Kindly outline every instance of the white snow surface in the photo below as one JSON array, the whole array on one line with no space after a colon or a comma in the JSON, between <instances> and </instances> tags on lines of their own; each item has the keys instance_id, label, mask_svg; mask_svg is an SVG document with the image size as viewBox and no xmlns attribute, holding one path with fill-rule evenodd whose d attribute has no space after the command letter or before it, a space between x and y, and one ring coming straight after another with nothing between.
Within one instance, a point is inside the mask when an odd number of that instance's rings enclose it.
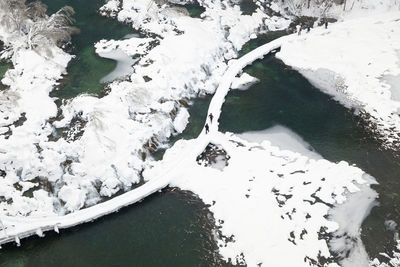
<instances>
[{"instance_id":1,"label":"white snow surface","mask_svg":"<svg viewBox=\"0 0 400 267\"><path fill-rule=\"evenodd\" d=\"M378 196L376 192L368 186L364 185L359 185L360 191L349 195L346 202L330 210L329 214L330 218L339 223L339 229L334 233L332 238L329 242L330 249L340 256L341 259L340 264L344 267L361 267L368 266L369 262L369 258L361 239L361 225L363 221L369 214L371 209L378 204L376 200ZM367 182L367 184L376 184L376 180L365 175L364 178Z\"/></svg>"},{"instance_id":2,"label":"white snow surface","mask_svg":"<svg viewBox=\"0 0 400 267\"><path fill-rule=\"evenodd\" d=\"M320 28L314 29L308 34L303 34L301 38L286 43L282 46L280 51L276 56L299 71L317 87L329 94L348 107L353 107L367 115L370 125L376 125L379 133L383 135L383 141L390 147L395 141L399 141L400 125L400 116L399 112L400 102L396 96L392 97L391 85L382 78L391 75L397 77L400 73L400 60L399 56L400 44L400 12L388 12L361 18L347 20L339 23L331 24L327 30Z\"/></svg>"},{"instance_id":3,"label":"white snow surface","mask_svg":"<svg viewBox=\"0 0 400 267\"><path fill-rule=\"evenodd\" d=\"M200 166L193 160L186 165L180 165L181 172L170 183L170 185L194 192L207 204L224 236L233 237L234 242L219 241L219 251L226 261L230 260L236 263L243 263L242 253L247 266L256 266L261 263L267 266L309 266L310 259L316 260L318 255L329 258L330 254L326 241L317 237L321 227L326 227L326 232L333 232L339 228L334 216L331 221L324 218L330 209L327 204L336 205L346 201L345 191L358 192L361 188L358 184L368 184L362 171L343 162L335 164L322 159L316 160L308 158L298 153L279 149L266 141L260 144L247 142L230 134L225 135L216 133L210 137L210 142L223 147L230 157L228 166L221 170ZM180 154L188 141L179 141L165 156L168 162L169 153ZM155 170L162 171L164 164L160 163ZM323 202L319 202L315 199L320 198ZM304 261L307 256L309 260Z\"/></svg>"},{"instance_id":4,"label":"white snow surface","mask_svg":"<svg viewBox=\"0 0 400 267\"><path fill-rule=\"evenodd\" d=\"M381 255L382 256L388 260L388 263L382 262L375 258L370 264L371 267L396 267L400 266L400 240L397 240L397 244L395 250L393 251L391 256L386 253L380 253Z\"/></svg>"},{"instance_id":5,"label":"white snow surface","mask_svg":"<svg viewBox=\"0 0 400 267\"><path fill-rule=\"evenodd\" d=\"M132 74L133 70L133 64L139 60L132 58L135 56L141 55L145 53L152 39L148 38L142 38L135 36L125 36L125 39L116 41L112 40L110 41L102 40L95 44L96 52L99 56L117 61L117 65L115 69L100 80L103 83L110 82L116 79Z\"/></svg>"},{"instance_id":6,"label":"white snow surface","mask_svg":"<svg viewBox=\"0 0 400 267\"><path fill-rule=\"evenodd\" d=\"M233 81L231 87L231 89L246 90L256 83L260 80L256 78L244 72L244 73L239 76L241 77L236 77Z\"/></svg>"},{"instance_id":7,"label":"white snow surface","mask_svg":"<svg viewBox=\"0 0 400 267\"><path fill-rule=\"evenodd\" d=\"M66 71L66 67L72 56L67 54L57 47L47 47L51 55L39 53L25 48L23 37L9 31L0 24L0 39L8 46L12 47L15 52L12 58L13 68L7 71L2 82L10 88L0 91L0 126L2 130L0 137L0 169L6 173L5 177L0 180L0 195L8 201L1 201L0 206L1 214L42 215L53 214L54 205L56 201L48 192L42 189L38 189L33 192L33 197L22 196L24 192L38 185L37 177L60 177L62 173L60 166L52 164L62 157L52 149L40 150L40 146L47 140L53 129L47 120L57 115L57 107L53 99L49 97L49 93ZM4 15L0 11L0 18ZM11 200L11 204L6 203Z\"/></svg>"},{"instance_id":8,"label":"white snow surface","mask_svg":"<svg viewBox=\"0 0 400 267\"><path fill-rule=\"evenodd\" d=\"M346 2L345 6L342 4L338 4L343 1L337 0L330 1L310 0L311 1L297 0L284 1L278 0L274 0L268 5L271 9L282 14L299 17L303 16L316 17L320 19L329 18L334 18L340 21L351 18L358 18L380 13L386 13L395 10L400 10L400 2L397 0L347 0L342 2Z\"/></svg>"},{"instance_id":9,"label":"white snow surface","mask_svg":"<svg viewBox=\"0 0 400 267\"><path fill-rule=\"evenodd\" d=\"M254 142L261 143L264 141L269 141L272 145L277 146L280 150L288 150L293 152L297 152L312 159L320 159L323 157L317 153L311 146L298 135L290 129L284 126L280 125L276 125L272 127L264 130L258 131L251 131L242 133L237 135L240 138L245 140L249 142Z\"/></svg>"}]
</instances>

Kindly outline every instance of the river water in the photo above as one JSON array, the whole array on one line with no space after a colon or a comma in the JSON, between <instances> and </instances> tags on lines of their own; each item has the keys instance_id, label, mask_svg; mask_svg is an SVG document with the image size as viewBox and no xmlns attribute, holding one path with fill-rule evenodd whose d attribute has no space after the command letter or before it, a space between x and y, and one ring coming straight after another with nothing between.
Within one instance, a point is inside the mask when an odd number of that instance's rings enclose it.
<instances>
[{"instance_id":1,"label":"river water","mask_svg":"<svg viewBox=\"0 0 400 267\"><path fill-rule=\"evenodd\" d=\"M386 230L384 226L385 220L400 221L399 197L400 185L397 179L400 167L393 152L382 150L380 144L373 140L357 116L327 95L315 88L297 72L292 70L271 55L262 60L258 60L244 70L248 73L260 79L260 83L254 85L246 91L234 91L230 92L223 107L221 119L221 130L239 133L247 131L261 130L278 125L286 126L298 134L325 158L334 162L344 160L355 164L375 177L381 185L373 187L380 195L380 206L374 208L363 225L362 238L370 255L375 256L385 248L391 249L393 245L393 232ZM213 227L207 210L203 203L189 193L173 189L167 189L117 213L100 219L92 223L62 231L60 235L53 233L47 233L45 238L32 237L22 241L22 247L18 248L13 244L6 245L0 252L0 266L216 266L220 266L221 262L215 253L216 245L213 239ZM128 26L100 16L96 13L103 0L46 0L50 13L67 4L73 6L76 11L76 25L82 33L73 37L74 48L72 52L78 56L69 66L67 75L53 95L66 100L81 93L99 93L104 86L98 81L115 68L116 62L98 57L94 52L93 44L101 39L119 39L134 31ZM194 138L201 131L211 96L195 99L190 108L190 124L183 134L173 139L171 143L180 138ZM277 31L251 41L243 48L241 55L285 33ZM194 9L190 12L197 17L198 10Z\"/></svg>"}]
</instances>

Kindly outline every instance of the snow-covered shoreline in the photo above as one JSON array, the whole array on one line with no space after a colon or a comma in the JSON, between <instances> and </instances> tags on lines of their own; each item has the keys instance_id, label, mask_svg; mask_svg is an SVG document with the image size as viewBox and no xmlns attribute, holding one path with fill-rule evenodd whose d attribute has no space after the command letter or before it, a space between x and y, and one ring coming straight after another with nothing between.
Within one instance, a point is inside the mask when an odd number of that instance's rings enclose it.
<instances>
[{"instance_id":1,"label":"snow-covered shoreline","mask_svg":"<svg viewBox=\"0 0 400 267\"><path fill-rule=\"evenodd\" d=\"M395 11L351 19L329 25L328 29L321 35L320 29L305 33L298 39L282 46L281 50L276 56L282 60L285 64L293 67L306 77L314 85L332 96L344 105L350 108L354 108L367 122L369 128L373 130L373 135L382 141L387 148L399 149L400 137L400 117L399 113L400 101L396 98L397 90L393 83L399 80L400 74L400 30L400 11ZM392 75L391 84L384 77Z\"/></svg>"}]
</instances>

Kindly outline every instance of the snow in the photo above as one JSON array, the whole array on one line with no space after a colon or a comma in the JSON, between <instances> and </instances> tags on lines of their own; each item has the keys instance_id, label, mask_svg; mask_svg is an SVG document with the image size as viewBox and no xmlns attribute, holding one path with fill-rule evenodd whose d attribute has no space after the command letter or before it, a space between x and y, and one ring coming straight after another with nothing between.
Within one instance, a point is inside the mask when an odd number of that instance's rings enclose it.
<instances>
[{"instance_id":1,"label":"snow","mask_svg":"<svg viewBox=\"0 0 400 267\"><path fill-rule=\"evenodd\" d=\"M123 52L119 50L114 50L114 51L106 53L99 53L100 56L104 58L112 59L116 61L117 61L117 65L113 71L102 78L101 78L100 82L105 83L110 82L118 78L120 78L128 75L132 73L133 69L132 70L132 65L138 61L134 60L128 56Z\"/></svg>"},{"instance_id":2,"label":"snow","mask_svg":"<svg viewBox=\"0 0 400 267\"><path fill-rule=\"evenodd\" d=\"M0 239L1 243L6 242L33 234L38 227L45 231L51 229L55 226L62 228L70 227L96 218L115 211L124 206L135 202L166 186L173 176L177 166L183 164L183 160L187 161L197 157L210 141L206 138L200 138L194 141L196 145L186 147L183 152L171 161L163 161L164 164L171 164L161 174L145 175L146 180L150 180L145 185L103 203L62 216L55 216L52 207L46 204L58 200L50 196L44 202L42 198L31 198L23 197L21 192L17 191L12 185L20 179L17 175L23 175L28 180L36 176L39 171L51 179L58 180L62 170L59 166L65 164L67 157L71 161L67 167L68 171L63 176L63 185L56 193L59 198L63 198L69 211L81 207L83 195L92 196L84 201L86 205L93 204L93 200L99 199L99 195L110 196L118 191L120 186L129 187L132 182L139 182L139 177L137 173L143 163L131 154L144 132L150 129L132 120L129 124L120 125L121 117L129 115L124 106L117 103L113 104L109 99L117 99L111 94L119 92L115 90L110 94L100 99L91 96L83 95L72 100L72 104L64 107L64 119L54 124L64 126L76 113L88 122L81 138L70 143L62 139L56 142L41 142L42 151L40 155L47 169L40 169L33 172L32 160L26 159L38 153L36 147L24 156L19 148L18 158L23 158L21 162L17 161L17 156L13 159L16 163L31 165L20 169L28 171L22 174L18 172L7 172L6 179L1 179L3 193L7 199L13 198L12 206L2 201L3 213L1 220L7 229L3 231L4 236ZM284 37L259 48L239 59L231 62L229 70L224 74L218 90L211 103L210 109L214 114L216 121L220 116L221 106L234 78L243 67L280 46L282 41L286 40L291 37ZM161 134L168 135L165 131L170 131L170 121L154 117L150 121L164 122L165 127ZM164 112L174 106L170 102L165 102L159 108ZM0 156L7 159L10 152L6 149ZM112 152L109 157L104 158L105 148ZM210 129L214 133L217 129L217 120ZM94 187L96 183L101 185L99 194ZM135 130L119 131L129 127L136 127ZM146 99L138 99L139 103L146 104ZM118 136L118 139L110 140L110 136ZM97 110L91 111L92 107L96 106ZM48 168L56 165L56 169ZM79 161L72 161L77 157ZM5 141L13 140L11 137Z\"/></svg>"},{"instance_id":3,"label":"snow","mask_svg":"<svg viewBox=\"0 0 400 267\"><path fill-rule=\"evenodd\" d=\"M175 129L177 133L182 133L188 123L189 119L189 115L190 116L187 110L183 108L181 108L178 112L178 113L173 123Z\"/></svg>"},{"instance_id":4,"label":"snow","mask_svg":"<svg viewBox=\"0 0 400 267\"><path fill-rule=\"evenodd\" d=\"M335 231L339 225L324 218L328 214L329 208L326 204L318 202L314 204L314 194L323 201L330 204L341 203L345 201L344 193L346 189L357 192L358 188L353 182L367 183L362 171L343 162L335 164L322 159L314 160L293 152L281 150L265 141L261 144L252 144L232 135L213 133L210 142L223 147L230 157L228 166L221 170L200 166L195 162L180 166L181 174L171 181L170 185L194 192L206 203L210 205L210 210L218 223L223 235L228 237L233 235L233 242L226 242L219 240L219 251L226 261L230 259L235 263L241 263L240 256L243 252L245 261L248 266L257 266L260 262L267 266L309 266L303 258L317 259L320 251L322 256L329 257L330 253L325 240L317 238L321 227L327 227L327 232ZM180 147L186 147L182 143L191 141L179 141L180 144L168 150L164 157L168 161L169 153L180 154ZM161 171L165 166L161 164L155 168ZM281 196L292 196L287 199ZM291 235L292 231L294 236L292 241ZM292 257L285 257L288 253ZM332 197L333 192L337 197ZM304 229L307 233L303 234Z\"/></svg>"},{"instance_id":5,"label":"snow","mask_svg":"<svg viewBox=\"0 0 400 267\"><path fill-rule=\"evenodd\" d=\"M260 144L265 141L269 141L273 146L277 146L280 150L288 150L299 153L312 159L320 159L323 157L317 153L311 146L298 135L287 127L280 125L276 125L272 127L265 130L257 131L251 131L236 135L239 137L249 142L255 142Z\"/></svg>"},{"instance_id":6,"label":"snow","mask_svg":"<svg viewBox=\"0 0 400 267\"><path fill-rule=\"evenodd\" d=\"M332 209L329 213L332 220L337 222L340 226L338 230L333 234L333 238L329 242L330 249L339 255L342 260L340 262L343 267L359 267L368 266L369 260L367 253L362 243L361 236L361 225L363 221L368 215L371 209L378 204L376 200L378 196L376 192L367 186L363 185L358 187L362 190L361 191L351 194L346 202ZM365 175L364 178L370 184L376 184L375 180Z\"/></svg>"},{"instance_id":7,"label":"snow","mask_svg":"<svg viewBox=\"0 0 400 267\"><path fill-rule=\"evenodd\" d=\"M299 17L303 16L314 17L321 19L330 18L336 19L340 21L352 18L359 18L381 13L381 14L396 10L400 10L400 2L397 0L386 0L382 1L370 0L346 0L345 8L342 4L336 4L342 1L324 1L312 0L308 1L298 0L285 1L275 0L270 3L269 7L274 11L292 17Z\"/></svg>"},{"instance_id":8,"label":"snow","mask_svg":"<svg viewBox=\"0 0 400 267\"><path fill-rule=\"evenodd\" d=\"M329 94L346 106L355 108L358 112L367 113L370 126L376 125L380 134L384 135L383 140L387 146L392 146L399 138L397 134L400 130L400 121L399 112L400 102L396 99L396 95L392 96L390 86L381 78L389 75L396 76L400 74L399 54L400 44L400 12L389 12L361 18L347 20L339 23L331 24L327 30L321 28L315 29L292 42L288 42L283 45L280 52L275 55L284 61L284 63L295 68L320 89Z\"/></svg>"},{"instance_id":9,"label":"snow","mask_svg":"<svg viewBox=\"0 0 400 267\"><path fill-rule=\"evenodd\" d=\"M382 83L386 83L390 88L391 99L395 101L400 101L400 75L395 76L393 75L386 75L382 77L381 81ZM399 60L400 59L400 55L398 55Z\"/></svg>"},{"instance_id":10,"label":"snow","mask_svg":"<svg viewBox=\"0 0 400 267\"><path fill-rule=\"evenodd\" d=\"M139 60L133 58L145 54L151 41L153 41L149 38L141 38L136 34L130 34L125 36L123 40L112 40L108 41L106 40L102 40L95 44L96 52L100 57L111 59L116 61L117 65L114 70L106 75L105 77L101 78L100 82L105 83L114 81L116 79L124 77L130 75L134 70L132 66Z\"/></svg>"},{"instance_id":11,"label":"snow","mask_svg":"<svg viewBox=\"0 0 400 267\"><path fill-rule=\"evenodd\" d=\"M7 174L0 182L7 200L0 203L1 216L46 216L63 215L81 208L94 205L104 197L111 197L117 192L130 190L134 184L139 182L141 173L151 162L150 152L166 141L171 135L182 132L188 120L188 114L180 100L215 91L216 86L227 67L227 59L237 56L236 51L265 25L277 28L286 27L290 21L283 19L271 19L260 11L251 16L243 16L237 6L228 5L222 9L221 2L208 1L204 3L206 10L202 19L190 18L186 13L167 6L152 5L148 13L148 1L124 1L121 6L115 1L109 1L102 11L110 7L117 17L131 23L146 33L147 38L128 36L122 40L102 40L95 45L97 53L103 54L118 50L138 60L129 78L112 82L108 86L109 92L101 98L91 95L82 94L72 99L62 101L61 116L57 116L58 110L54 100L48 96L64 73L72 56L57 48L50 48L53 56L40 55L33 51L22 49L15 53L14 68L7 72L3 81L11 88L0 93L2 116L0 122L4 134L0 136L0 168ZM27 189L17 190L13 185L26 182L32 183L33 197L22 196ZM0 27L0 38L11 46L21 44ZM47 196L34 194L40 190L48 190ZM54 134L63 129L70 129L62 135Z\"/></svg>"},{"instance_id":12,"label":"snow","mask_svg":"<svg viewBox=\"0 0 400 267\"><path fill-rule=\"evenodd\" d=\"M387 255L389 254L384 253L380 253L381 255L382 256L388 259L388 263L382 263L377 259L375 258L370 264L371 267L396 267L400 265L400 240L397 240L397 244L395 249L392 254L394 255L392 256Z\"/></svg>"},{"instance_id":13,"label":"snow","mask_svg":"<svg viewBox=\"0 0 400 267\"><path fill-rule=\"evenodd\" d=\"M7 71L2 82L10 88L0 91L0 126L7 129L0 137L0 146L2 150L0 157L0 169L4 171L6 175L0 182L1 194L7 200L11 200L9 205L6 200L0 203L1 214L14 215L45 215L53 214L53 206L54 198L47 192L43 190L34 190L32 198L23 196L24 192L37 185L36 177L50 177L61 176L61 169L59 165L47 165L60 156L50 151L44 151L41 155L39 144L47 140L47 136L53 131L47 121L57 115L57 107L53 99L49 97L49 93L57 83L55 82L65 74L67 65L72 57L56 47L48 47L51 56L40 54L34 51L21 47L21 41L19 37L7 32L4 28L0 27L0 39L10 46L19 48L13 57L13 68ZM21 186L21 188L15 187L15 184ZM46 159L41 157L47 155ZM6 134L10 132L10 137Z\"/></svg>"},{"instance_id":14,"label":"snow","mask_svg":"<svg viewBox=\"0 0 400 267\"><path fill-rule=\"evenodd\" d=\"M236 77L233 81L231 87L231 89L246 90L259 81L258 79L244 72L244 73L239 76L241 77Z\"/></svg>"},{"instance_id":15,"label":"snow","mask_svg":"<svg viewBox=\"0 0 400 267\"><path fill-rule=\"evenodd\" d=\"M71 186L65 186L59 191L58 195L60 199L66 203L65 206L68 210L73 211L81 208L84 204L85 198L85 194L80 190Z\"/></svg>"}]
</instances>

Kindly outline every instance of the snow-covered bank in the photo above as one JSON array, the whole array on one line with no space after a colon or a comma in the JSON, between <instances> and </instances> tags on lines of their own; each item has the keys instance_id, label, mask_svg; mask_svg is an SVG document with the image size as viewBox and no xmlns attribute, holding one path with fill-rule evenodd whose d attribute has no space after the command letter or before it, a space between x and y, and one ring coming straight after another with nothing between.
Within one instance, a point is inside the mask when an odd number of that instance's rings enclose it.
<instances>
[{"instance_id":1,"label":"snow-covered bank","mask_svg":"<svg viewBox=\"0 0 400 267\"><path fill-rule=\"evenodd\" d=\"M400 134L400 117L399 112L400 102L391 91L391 85L382 78L389 75L396 76L400 75L400 60L398 51L400 50L400 12L388 12L380 14L354 19L350 19L339 23L331 24L325 33L321 34L321 29L316 29L291 42L287 42L282 46L280 52L276 56L284 61L284 63L295 68L320 89L333 96L344 105L354 108L362 114L368 122L371 129L377 129L376 134L387 146L399 148Z\"/></svg>"},{"instance_id":2,"label":"snow-covered bank","mask_svg":"<svg viewBox=\"0 0 400 267\"><path fill-rule=\"evenodd\" d=\"M13 68L7 71L2 81L8 88L0 92L0 150L0 173L2 178L0 182L0 194L1 198L0 207L1 213L30 215L52 214L54 206L54 198L42 188L33 192L33 197L27 197L23 194L37 185L38 177L51 177L60 175L61 171L60 165L48 167L48 162L57 157L57 153L51 150L41 153L40 144L46 141L53 130L48 120L57 115L57 106L49 95L66 70L67 65L72 57L57 47L49 44L46 53L41 53L27 48L24 37L15 32L9 32L9 28L6 28L4 24L0 24L0 39L10 49L1 55L8 57L12 51ZM0 18L4 15L0 9Z\"/></svg>"},{"instance_id":3,"label":"snow-covered bank","mask_svg":"<svg viewBox=\"0 0 400 267\"><path fill-rule=\"evenodd\" d=\"M378 194L368 185L361 185L359 187L360 191L352 194L346 194L347 200L346 202L336 206L329 211L329 218L338 223L339 227L332 235L329 241L330 250L334 252L340 260L341 266L346 267L363 267L369 265L369 258L361 239L361 226L364 220L369 214L372 208L378 204L376 200L378 198ZM364 178L367 184L376 184L375 179L365 175Z\"/></svg>"},{"instance_id":4,"label":"snow-covered bank","mask_svg":"<svg viewBox=\"0 0 400 267\"><path fill-rule=\"evenodd\" d=\"M280 150L266 141L261 144L252 144L229 134L213 133L209 143L221 146L230 157L227 166L221 171L213 168L200 166L194 159L187 165L182 165L182 174L173 179L170 184L197 194L210 208L224 237L218 240L222 257L235 263L245 263L249 266L256 266L261 263L267 266L308 266L322 258L331 258L326 240L320 238L319 234L333 232L339 228L334 216L332 221L325 219L331 206L346 202L345 191L362 193L358 184L368 184L362 171L343 162L335 164L322 159L314 160L293 152ZM177 144L165 156L168 162L169 153L180 154L180 144ZM158 171L162 172L163 166L161 162Z\"/></svg>"},{"instance_id":5,"label":"snow-covered bank","mask_svg":"<svg viewBox=\"0 0 400 267\"><path fill-rule=\"evenodd\" d=\"M388 263L381 263L378 259L374 259L371 263L370 266L373 267L396 267L400 266L400 240L397 240L397 245L395 251L393 251L392 256L387 255L389 254L384 253L380 253L381 255L382 256L388 260Z\"/></svg>"}]
</instances>

